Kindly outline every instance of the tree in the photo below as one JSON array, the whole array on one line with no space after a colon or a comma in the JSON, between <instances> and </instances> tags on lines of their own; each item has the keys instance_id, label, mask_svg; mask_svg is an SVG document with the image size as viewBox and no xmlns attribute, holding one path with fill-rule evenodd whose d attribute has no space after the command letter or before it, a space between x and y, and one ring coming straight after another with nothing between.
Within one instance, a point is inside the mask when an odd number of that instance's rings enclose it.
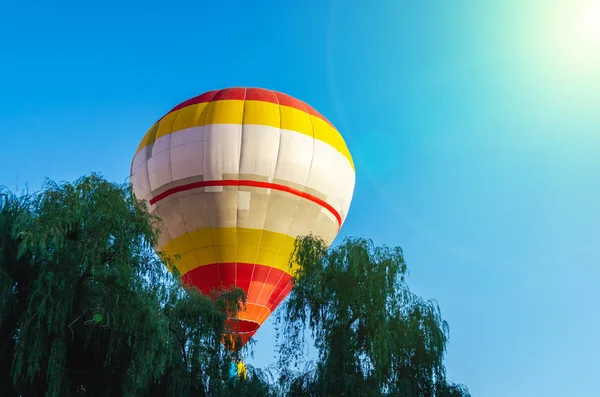
<instances>
[{"instance_id":1,"label":"tree","mask_svg":"<svg viewBox=\"0 0 600 397\"><path fill-rule=\"evenodd\" d=\"M295 275L296 285L279 313L279 327L286 339L280 346L280 359L276 370L281 375L277 385L268 372L249 366L246 379L230 378L229 370L235 355L227 347L231 334L225 319L243 309L245 298L240 289L218 290L208 297L182 284L180 277L173 277L162 264L178 259L155 255L152 247L157 240L157 219L148 214L144 205L133 196L128 186L113 184L94 174L70 183L47 182L39 193L17 196L6 190L0 190L0 396L261 396L355 396L468 397L467 388L446 382L443 360L449 330L435 301L425 301L411 293L405 282L406 265L400 248L375 247L370 240L348 239L328 250L322 241L311 236L297 240L295 257L303 269ZM291 364L302 364L303 329L312 331L320 359L301 370Z\"/></svg>"},{"instance_id":2,"label":"tree","mask_svg":"<svg viewBox=\"0 0 600 397\"><path fill-rule=\"evenodd\" d=\"M311 235L297 240L295 253L300 269L295 275L296 284L283 308L278 321L284 341L279 343L281 380L292 396L417 396L421 397L470 396L465 386L446 383L443 358L448 337L448 325L441 317L440 309L434 301L425 301L411 293L405 282L407 268L401 248L375 247L371 240L347 237L341 244L328 250L322 240ZM303 362L304 331L307 327L311 331L319 356L317 363L298 372L299 365Z\"/></svg>"},{"instance_id":3,"label":"tree","mask_svg":"<svg viewBox=\"0 0 600 397\"><path fill-rule=\"evenodd\" d=\"M164 266L151 249L157 238L153 220L127 187L110 183L93 174L70 184L47 183L40 193L18 197L5 190L0 197L0 395L52 396L227 395L240 386L232 384L228 374L231 355L222 345L221 338L225 330L225 312L235 313L243 304L243 295L240 290L223 291L214 301L192 290L183 291L180 282L165 271ZM249 384L257 384L262 378L251 375Z\"/></svg>"}]
</instances>

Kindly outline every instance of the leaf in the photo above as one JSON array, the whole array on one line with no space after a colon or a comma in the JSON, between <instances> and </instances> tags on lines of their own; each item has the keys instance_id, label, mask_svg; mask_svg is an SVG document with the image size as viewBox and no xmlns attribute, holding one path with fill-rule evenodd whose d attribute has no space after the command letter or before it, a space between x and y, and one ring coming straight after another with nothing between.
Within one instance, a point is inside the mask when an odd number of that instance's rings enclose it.
<instances>
[{"instance_id":1,"label":"leaf","mask_svg":"<svg viewBox=\"0 0 600 397\"><path fill-rule=\"evenodd\" d=\"M101 323L103 318L102 314L98 313L95 313L93 317L93 321L96 325L97 324Z\"/></svg>"}]
</instances>

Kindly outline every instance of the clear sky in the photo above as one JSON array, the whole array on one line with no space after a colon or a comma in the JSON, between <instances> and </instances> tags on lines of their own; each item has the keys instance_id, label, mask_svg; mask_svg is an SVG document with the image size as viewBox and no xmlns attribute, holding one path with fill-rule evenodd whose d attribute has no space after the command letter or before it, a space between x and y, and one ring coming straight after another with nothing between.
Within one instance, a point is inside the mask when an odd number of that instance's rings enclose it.
<instances>
[{"instance_id":1,"label":"clear sky","mask_svg":"<svg viewBox=\"0 0 600 397\"><path fill-rule=\"evenodd\" d=\"M475 397L597 396L597 377L600 372L600 287L600 16L582 0L390 1L319 0L288 1L130 2L4 2L0 10L0 185L38 190L44 178L70 181L93 170L119 183L127 179L130 161L142 136L155 120L182 100L208 90L230 86L257 86L285 92L311 104L339 128L356 160L357 184L349 216L341 234L374 238L376 243L403 246L411 274L409 282L416 294L437 299L452 331L446 361L450 380L466 383ZM269 322L257 334L255 365L265 366L272 361L273 326Z\"/></svg>"}]
</instances>

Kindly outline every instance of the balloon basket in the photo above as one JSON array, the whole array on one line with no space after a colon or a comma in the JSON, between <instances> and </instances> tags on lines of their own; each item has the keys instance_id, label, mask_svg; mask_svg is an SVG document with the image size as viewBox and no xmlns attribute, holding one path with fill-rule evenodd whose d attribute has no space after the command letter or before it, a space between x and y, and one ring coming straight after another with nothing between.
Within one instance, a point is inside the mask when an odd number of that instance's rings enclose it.
<instances>
[{"instance_id":1,"label":"balloon basket","mask_svg":"<svg viewBox=\"0 0 600 397\"><path fill-rule=\"evenodd\" d=\"M231 362L230 365L229 376L235 380L239 379L246 380L246 367L242 360L240 359L241 360L236 360Z\"/></svg>"}]
</instances>

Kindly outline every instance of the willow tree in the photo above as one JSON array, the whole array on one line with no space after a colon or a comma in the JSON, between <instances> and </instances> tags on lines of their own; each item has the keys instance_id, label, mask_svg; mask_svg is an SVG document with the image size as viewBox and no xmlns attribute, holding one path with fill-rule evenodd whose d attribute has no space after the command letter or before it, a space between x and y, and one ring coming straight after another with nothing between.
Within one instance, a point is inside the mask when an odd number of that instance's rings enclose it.
<instances>
[{"instance_id":1,"label":"willow tree","mask_svg":"<svg viewBox=\"0 0 600 397\"><path fill-rule=\"evenodd\" d=\"M235 388L260 383L261 377L251 378L247 385L232 384L227 371L231 358L221 344L226 319L225 312L235 313L243 302L241 291L225 291L215 302L193 291L183 291L179 282L166 272L163 265L151 249L157 238L153 219L132 195L128 187L111 183L93 174L72 183L56 184L49 181L40 193L18 197L7 191L0 192L0 396L49 396L226 395Z\"/></svg>"},{"instance_id":2,"label":"willow tree","mask_svg":"<svg viewBox=\"0 0 600 397\"><path fill-rule=\"evenodd\" d=\"M312 236L297 240L295 254L301 270L294 276L296 284L278 319L280 337L279 341L281 381L292 396L423 396L469 396L465 386L449 384L446 380L443 359L448 338L448 324L441 318L440 309L434 301L426 301L411 293L405 281L407 268L401 248L376 247L371 241L357 238L348 238L338 245L328 250L323 241ZM303 361L305 342L304 329L310 329L318 354L318 361L301 370L297 369Z\"/></svg>"},{"instance_id":3,"label":"willow tree","mask_svg":"<svg viewBox=\"0 0 600 397\"><path fill-rule=\"evenodd\" d=\"M56 184L49 181L40 193L20 196L0 190L0 396L226 396L230 395L263 396L276 394L265 373L250 367L245 381L228 377L232 356L222 345L227 313L231 315L242 308L245 299L240 290L222 291L212 300L188 288L182 289L180 280L171 276L151 249L157 238L154 218L150 217L128 188L92 175L72 183ZM464 386L447 384L442 361L449 330L436 305L413 296L404 283L406 266L400 249L380 248L365 240L351 239L328 251L319 239L309 237L299 240L295 253L304 267L280 317L287 338L281 349L280 371L282 379L278 394L326 396L331 395L390 395L456 397L469 395ZM313 332L320 358L311 370L298 373L288 364L301 361L302 334L306 326Z\"/></svg>"}]
</instances>

